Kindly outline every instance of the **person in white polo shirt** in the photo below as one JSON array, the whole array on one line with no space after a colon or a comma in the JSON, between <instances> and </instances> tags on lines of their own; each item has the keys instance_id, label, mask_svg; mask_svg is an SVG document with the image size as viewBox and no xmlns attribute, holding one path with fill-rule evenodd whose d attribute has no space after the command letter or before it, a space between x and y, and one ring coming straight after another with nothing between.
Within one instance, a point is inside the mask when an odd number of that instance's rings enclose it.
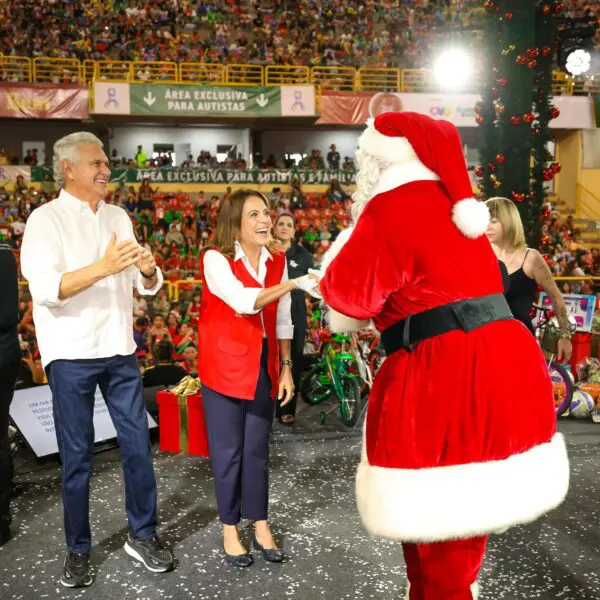
<instances>
[{"instance_id":1,"label":"person in white polo shirt","mask_svg":"<svg viewBox=\"0 0 600 600\"><path fill-rule=\"evenodd\" d=\"M102 392L117 432L123 465L129 533L125 546L125 551L155 573L173 569L173 555L156 536L156 483L151 456L142 382L135 353L136 347L133 336L133 289L144 295L153 295L162 287L163 279L150 251L138 245L127 213L121 208L104 202L110 175L109 161L98 138L89 132L69 134L54 144L54 177L62 189L58 198L34 211L28 219L21 250L22 273L28 281L33 301L33 315L42 360L52 393L56 434L63 467L64 524L68 551L61 580L65 587L82 587L92 584L93 574L89 561L91 538L89 519L89 487L94 439L93 426L94 395L97 385Z\"/></svg>"}]
</instances>

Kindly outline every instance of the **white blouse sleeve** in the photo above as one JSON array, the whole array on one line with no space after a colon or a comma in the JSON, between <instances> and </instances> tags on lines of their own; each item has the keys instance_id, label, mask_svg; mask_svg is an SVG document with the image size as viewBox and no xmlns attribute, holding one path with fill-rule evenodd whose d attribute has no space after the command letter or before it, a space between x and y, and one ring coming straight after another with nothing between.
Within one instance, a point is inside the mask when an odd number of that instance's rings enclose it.
<instances>
[{"instance_id":1,"label":"white blouse sleeve","mask_svg":"<svg viewBox=\"0 0 600 600\"><path fill-rule=\"evenodd\" d=\"M219 252L214 250L209 250L204 254L203 261L204 279L211 293L212 293L226 303L238 314L256 314L261 311L254 308L258 296L263 288L247 288L236 278L232 271L229 263L226 257Z\"/></svg>"},{"instance_id":2,"label":"white blouse sleeve","mask_svg":"<svg viewBox=\"0 0 600 600\"><path fill-rule=\"evenodd\" d=\"M276 331L277 339L293 339L293 332L294 328L291 315L291 293L289 292L280 298L277 312ZM282 283L288 282L288 275L287 260L282 277L281 282Z\"/></svg>"}]
</instances>

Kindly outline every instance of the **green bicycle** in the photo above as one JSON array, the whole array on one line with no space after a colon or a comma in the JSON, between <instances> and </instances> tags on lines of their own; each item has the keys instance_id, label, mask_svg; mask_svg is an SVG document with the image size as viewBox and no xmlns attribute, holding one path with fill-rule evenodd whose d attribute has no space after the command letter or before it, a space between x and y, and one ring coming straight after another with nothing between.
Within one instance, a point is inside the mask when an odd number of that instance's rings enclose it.
<instances>
[{"instance_id":1,"label":"green bicycle","mask_svg":"<svg viewBox=\"0 0 600 600\"><path fill-rule=\"evenodd\" d=\"M320 423L324 424L328 415L338 409L343 423L351 428L356 424L362 412L362 401L361 388L358 377L354 368L355 358L353 354L345 352L345 344L351 341L350 337L342 334L331 335L326 330L320 330L321 353L316 363L305 376L300 387L300 393L305 402L310 405L317 405L335 395L338 401L331 410L320 412Z\"/></svg>"}]
</instances>

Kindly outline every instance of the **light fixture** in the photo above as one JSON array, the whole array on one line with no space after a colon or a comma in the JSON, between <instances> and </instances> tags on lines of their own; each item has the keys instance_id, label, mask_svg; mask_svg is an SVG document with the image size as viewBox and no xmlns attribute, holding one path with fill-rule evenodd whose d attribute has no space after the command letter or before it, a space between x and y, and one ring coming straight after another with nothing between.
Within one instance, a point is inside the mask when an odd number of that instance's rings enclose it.
<instances>
[{"instance_id":1,"label":"light fixture","mask_svg":"<svg viewBox=\"0 0 600 600\"><path fill-rule=\"evenodd\" d=\"M471 79L473 72L473 63L470 55L458 48L451 48L442 52L437 59L434 66L434 72L436 80L441 87L446 88L457 89L461 87Z\"/></svg>"},{"instance_id":2,"label":"light fixture","mask_svg":"<svg viewBox=\"0 0 600 600\"><path fill-rule=\"evenodd\" d=\"M586 49L579 48L572 51L567 55L565 67L568 72L574 76L578 76L584 74L590 69L591 63L591 54Z\"/></svg>"},{"instance_id":3,"label":"light fixture","mask_svg":"<svg viewBox=\"0 0 600 600\"><path fill-rule=\"evenodd\" d=\"M596 34L597 27L595 19L588 16L572 19L564 19L563 26L558 32L558 62L562 69L566 71L574 77L581 76L590 70L594 57L594 51L595 45L594 38Z\"/></svg>"}]
</instances>

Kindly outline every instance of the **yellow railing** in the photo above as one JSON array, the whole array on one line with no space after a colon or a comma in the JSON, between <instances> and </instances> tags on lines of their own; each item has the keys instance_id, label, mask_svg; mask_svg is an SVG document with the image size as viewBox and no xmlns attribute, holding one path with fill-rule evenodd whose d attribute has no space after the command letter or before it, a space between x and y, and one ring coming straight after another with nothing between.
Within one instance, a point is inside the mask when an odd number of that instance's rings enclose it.
<instances>
[{"instance_id":1,"label":"yellow railing","mask_svg":"<svg viewBox=\"0 0 600 600\"><path fill-rule=\"evenodd\" d=\"M32 78L32 67L30 58L9 56L8 57L0 56L0 80L7 82L31 82Z\"/></svg>"},{"instance_id":2,"label":"yellow railing","mask_svg":"<svg viewBox=\"0 0 600 600\"><path fill-rule=\"evenodd\" d=\"M356 84L360 91L373 92L380 92L389 91L393 92L401 89L401 71L393 68L386 69L380 68L370 68L366 67L358 70Z\"/></svg>"},{"instance_id":3,"label":"yellow railing","mask_svg":"<svg viewBox=\"0 0 600 600\"><path fill-rule=\"evenodd\" d=\"M311 83L319 85L323 91L356 91L356 69L349 67L322 67L318 66L311 69Z\"/></svg>"},{"instance_id":4,"label":"yellow railing","mask_svg":"<svg viewBox=\"0 0 600 600\"><path fill-rule=\"evenodd\" d=\"M215 85L224 84L226 80L225 69L222 64L204 63L179 63L179 81L185 83L192 83L206 85Z\"/></svg>"},{"instance_id":5,"label":"yellow railing","mask_svg":"<svg viewBox=\"0 0 600 600\"><path fill-rule=\"evenodd\" d=\"M196 285L200 285L204 282L201 280L191 280L178 280L174 282L173 287L169 291L169 298L175 301L179 301L180 291L180 287L190 285L194 286Z\"/></svg>"},{"instance_id":6,"label":"yellow railing","mask_svg":"<svg viewBox=\"0 0 600 600\"><path fill-rule=\"evenodd\" d=\"M276 65L270 65L265 68L265 81L266 85L305 85L311 83L309 66L295 66L295 67Z\"/></svg>"},{"instance_id":7,"label":"yellow railing","mask_svg":"<svg viewBox=\"0 0 600 600\"><path fill-rule=\"evenodd\" d=\"M581 184L577 182L576 191L576 212L577 216L583 217L600 222L600 197L596 196L593 192Z\"/></svg>"},{"instance_id":8,"label":"yellow railing","mask_svg":"<svg viewBox=\"0 0 600 600\"><path fill-rule=\"evenodd\" d=\"M317 85L322 90L381 92L441 92L431 69L359 68L339 66L334 67L282 65L273 65L190 63L102 60L98 61L41 57L33 58L10 56L0 56L0 81L8 82L61 83L87 83L96 81L166 83L184 83L208 85L243 85L248 86L271 85ZM600 73L586 79L577 79L562 72L553 72L552 93L556 95L571 95L600 94ZM460 91L475 93L480 92L480 81L476 78Z\"/></svg>"},{"instance_id":9,"label":"yellow railing","mask_svg":"<svg viewBox=\"0 0 600 600\"><path fill-rule=\"evenodd\" d=\"M179 78L178 64L174 62L154 62L146 61L144 62L133 62L131 68L129 81L145 83L174 83L178 82Z\"/></svg>"},{"instance_id":10,"label":"yellow railing","mask_svg":"<svg viewBox=\"0 0 600 600\"><path fill-rule=\"evenodd\" d=\"M260 86L264 85L264 69L261 65L239 64L231 64L226 66L226 83L232 85L243 85Z\"/></svg>"},{"instance_id":11,"label":"yellow railing","mask_svg":"<svg viewBox=\"0 0 600 600\"><path fill-rule=\"evenodd\" d=\"M32 73L32 81L40 83L66 84L69 83L83 83L82 72L82 63L77 59L64 59L39 57L33 59L32 64L33 68Z\"/></svg>"}]
</instances>

